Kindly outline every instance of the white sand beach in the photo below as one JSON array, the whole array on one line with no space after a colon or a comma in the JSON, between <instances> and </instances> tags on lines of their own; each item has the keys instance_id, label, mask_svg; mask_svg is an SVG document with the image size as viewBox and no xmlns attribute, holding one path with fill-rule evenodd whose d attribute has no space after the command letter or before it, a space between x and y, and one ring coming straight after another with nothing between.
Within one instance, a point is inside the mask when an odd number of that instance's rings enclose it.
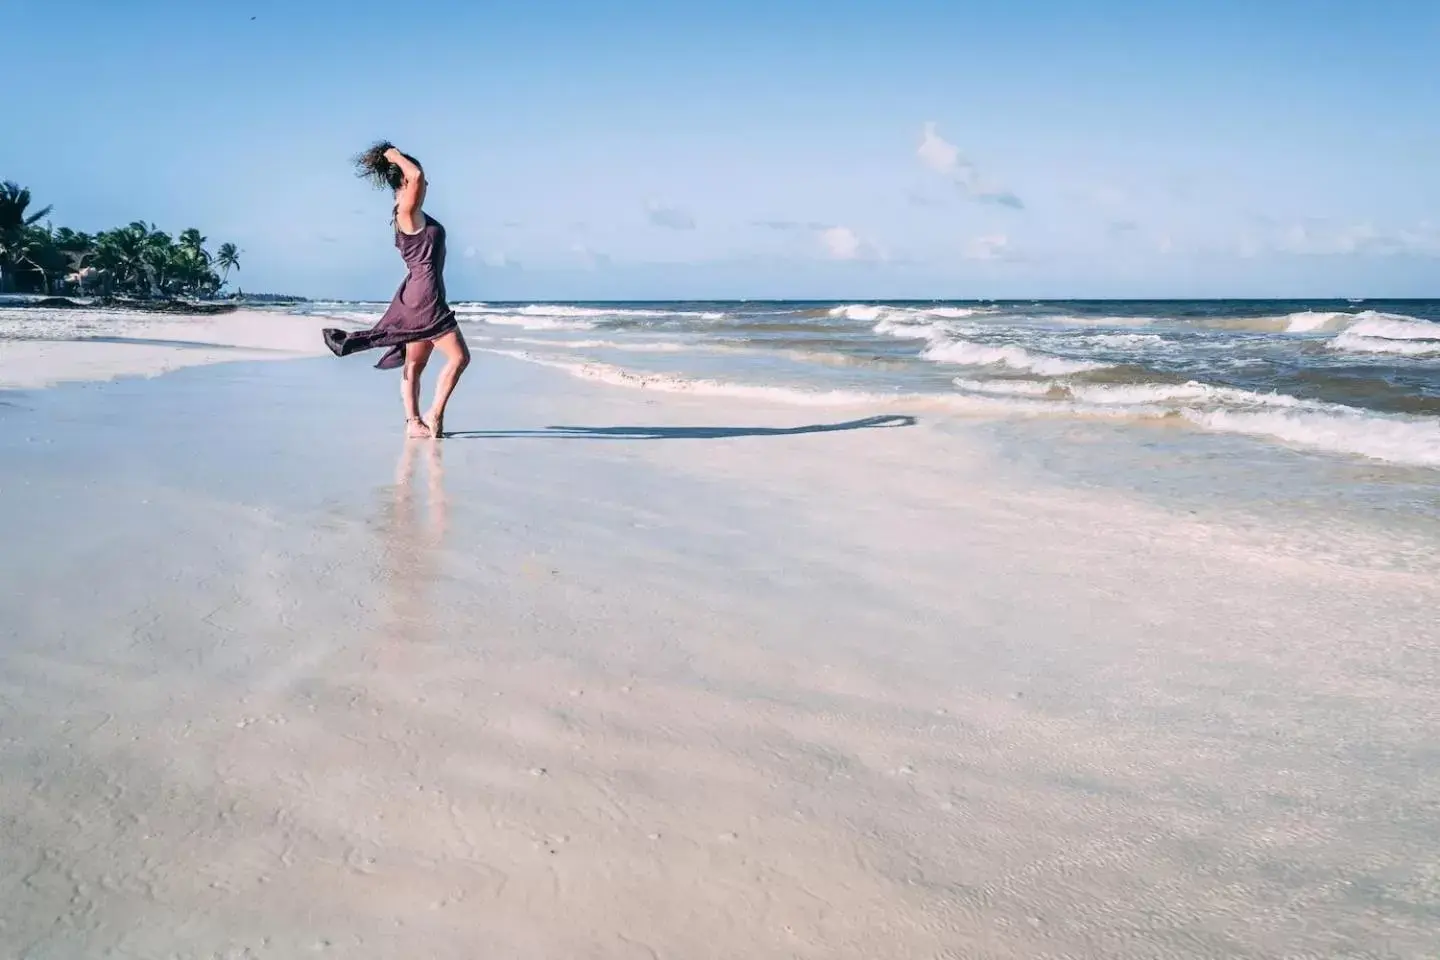
<instances>
[{"instance_id":1,"label":"white sand beach","mask_svg":"<svg viewBox=\"0 0 1440 960\"><path fill-rule=\"evenodd\" d=\"M452 440L403 443L394 377L316 353L315 321L239 315L125 330L143 343L0 343L0 387L0 422L0 954L33 960L80 957L611 958L1433 958L1440 949L1440 542L1421 529L1402 544L1336 506L1251 521L1167 501L1100 484L1078 484L998 453L979 423L890 407L817 409L608 386L480 352L449 414ZM1213 466L1243 484L1245 463Z\"/></svg>"},{"instance_id":2,"label":"white sand beach","mask_svg":"<svg viewBox=\"0 0 1440 960\"><path fill-rule=\"evenodd\" d=\"M327 354L318 332L325 325L344 326L340 321L303 318L250 310L203 316L146 314L129 311L28 309L8 311L0 331L0 389L44 387L64 382L105 380L128 376L154 376L189 366L251 359L262 360Z\"/></svg>"}]
</instances>

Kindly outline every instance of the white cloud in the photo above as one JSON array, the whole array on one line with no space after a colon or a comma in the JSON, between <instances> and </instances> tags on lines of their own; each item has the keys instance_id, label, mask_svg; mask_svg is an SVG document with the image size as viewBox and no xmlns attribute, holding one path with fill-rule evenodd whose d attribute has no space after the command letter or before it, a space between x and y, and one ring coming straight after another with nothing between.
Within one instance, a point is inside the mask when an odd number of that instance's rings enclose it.
<instances>
[{"instance_id":1,"label":"white cloud","mask_svg":"<svg viewBox=\"0 0 1440 960\"><path fill-rule=\"evenodd\" d=\"M511 262L507 255L503 252L495 251L486 254L483 259L486 266L491 268L500 269L510 266Z\"/></svg>"},{"instance_id":2,"label":"white cloud","mask_svg":"<svg viewBox=\"0 0 1440 960\"><path fill-rule=\"evenodd\" d=\"M468 259L472 259L478 255L478 251L476 247L472 246L467 246L463 252L463 256Z\"/></svg>"},{"instance_id":3,"label":"white cloud","mask_svg":"<svg viewBox=\"0 0 1440 960\"><path fill-rule=\"evenodd\" d=\"M665 204L652 201L647 206L647 218L652 225L665 228L679 230L690 230L695 228L696 224L692 215L685 210Z\"/></svg>"},{"instance_id":4,"label":"white cloud","mask_svg":"<svg viewBox=\"0 0 1440 960\"><path fill-rule=\"evenodd\" d=\"M962 154L959 148L939 135L937 122L929 121L923 126L921 143L917 150L917 155L923 164L940 175L950 180L975 200L1023 210L1024 205L1018 196L994 182L982 177L972 162Z\"/></svg>"},{"instance_id":5,"label":"white cloud","mask_svg":"<svg viewBox=\"0 0 1440 960\"><path fill-rule=\"evenodd\" d=\"M826 258L839 261L877 260L884 261L888 259L886 251L877 244L861 235L851 227L829 223L809 221L764 220L752 222L752 226L781 233L801 234L806 242L815 241Z\"/></svg>"},{"instance_id":6,"label":"white cloud","mask_svg":"<svg viewBox=\"0 0 1440 960\"><path fill-rule=\"evenodd\" d=\"M958 147L938 136L938 126L935 121L925 123L922 133L922 141L917 153L922 162L938 173L954 179L963 179L973 173L973 167L966 161L962 161Z\"/></svg>"},{"instance_id":7,"label":"white cloud","mask_svg":"<svg viewBox=\"0 0 1440 960\"><path fill-rule=\"evenodd\" d=\"M1001 233L973 238L966 246L963 255L965 259L974 260L996 260L1004 258L1009 250L1009 238Z\"/></svg>"},{"instance_id":8,"label":"white cloud","mask_svg":"<svg viewBox=\"0 0 1440 960\"><path fill-rule=\"evenodd\" d=\"M842 260L852 260L860 258L865 245L861 238L850 228L843 226L833 226L819 232L819 238L831 259Z\"/></svg>"}]
</instances>

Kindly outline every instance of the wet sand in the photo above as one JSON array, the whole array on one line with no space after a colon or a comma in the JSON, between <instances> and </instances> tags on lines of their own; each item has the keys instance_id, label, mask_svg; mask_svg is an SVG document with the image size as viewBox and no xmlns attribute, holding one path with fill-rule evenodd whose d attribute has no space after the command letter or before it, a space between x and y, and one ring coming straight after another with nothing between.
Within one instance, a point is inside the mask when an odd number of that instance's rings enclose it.
<instances>
[{"instance_id":1,"label":"wet sand","mask_svg":"<svg viewBox=\"0 0 1440 960\"><path fill-rule=\"evenodd\" d=\"M1245 527L1102 489L1073 489L996 458L981 436L892 410L815 410L617 389L480 353L449 417L455 440L404 444L393 377L332 359L226 364L131 380L0 394L0 946L25 959L84 956L765 958L1432 957L1440 946L1440 633L1435 576L1383 562L1383 542L1318 559L1303 526Z\"/></svg>"}]
</instances>

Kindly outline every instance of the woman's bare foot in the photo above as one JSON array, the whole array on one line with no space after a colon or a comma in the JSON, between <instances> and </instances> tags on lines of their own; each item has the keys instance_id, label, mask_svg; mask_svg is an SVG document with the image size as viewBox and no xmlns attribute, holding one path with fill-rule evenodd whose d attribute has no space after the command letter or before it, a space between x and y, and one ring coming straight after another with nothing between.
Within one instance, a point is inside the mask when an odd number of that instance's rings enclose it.
<instances>
[{"instance_id":1,"label":"woman's bare foot","mask_svg":"<svg viewBox=\"0 0 1440 960\"><path fill-rule=\"evenodd\" d=\"M426 422L431 425L432 435L436 438L444 438L443 424L444 413L437 413L433 411L426 416Z\"/></svg>"},{"instance_id":2,"label":"woman's bare foot","mask_svg":"<svg viewBox=\"0 0 1440 960\"><path fill-rule=\"evenodd\" d=\"M410 439L418 439L429 438L435 435L423 420L418 417L407 419L407 428L406 437Z\"/></svg>"}]
</instances>

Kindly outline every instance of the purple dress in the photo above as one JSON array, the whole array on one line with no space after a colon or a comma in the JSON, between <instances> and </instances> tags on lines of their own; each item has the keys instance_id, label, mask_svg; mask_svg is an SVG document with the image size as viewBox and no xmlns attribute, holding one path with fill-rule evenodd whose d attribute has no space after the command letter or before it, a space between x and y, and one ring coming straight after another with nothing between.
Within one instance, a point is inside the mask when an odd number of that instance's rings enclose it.
<instances>
[{"instance_id":1,"label":"purple dress","mask_svg":"<svg viewBox=\"0 0 1440 960\"><path fill-rule=\"evenodd\" d=\"M395 228L395 243L409 270L386 312L374 327L364 331L350 331L328 328L323 331L325 343L337 357L377 347L390 347L375 366L379 369L391 369L403 365L405 343L432 340L458 328L455 313L447 304L443 274L446 256L446 232L442 224L425 214L425 224L417 234L409 235Z\"/></svg>"}]
</instances>

